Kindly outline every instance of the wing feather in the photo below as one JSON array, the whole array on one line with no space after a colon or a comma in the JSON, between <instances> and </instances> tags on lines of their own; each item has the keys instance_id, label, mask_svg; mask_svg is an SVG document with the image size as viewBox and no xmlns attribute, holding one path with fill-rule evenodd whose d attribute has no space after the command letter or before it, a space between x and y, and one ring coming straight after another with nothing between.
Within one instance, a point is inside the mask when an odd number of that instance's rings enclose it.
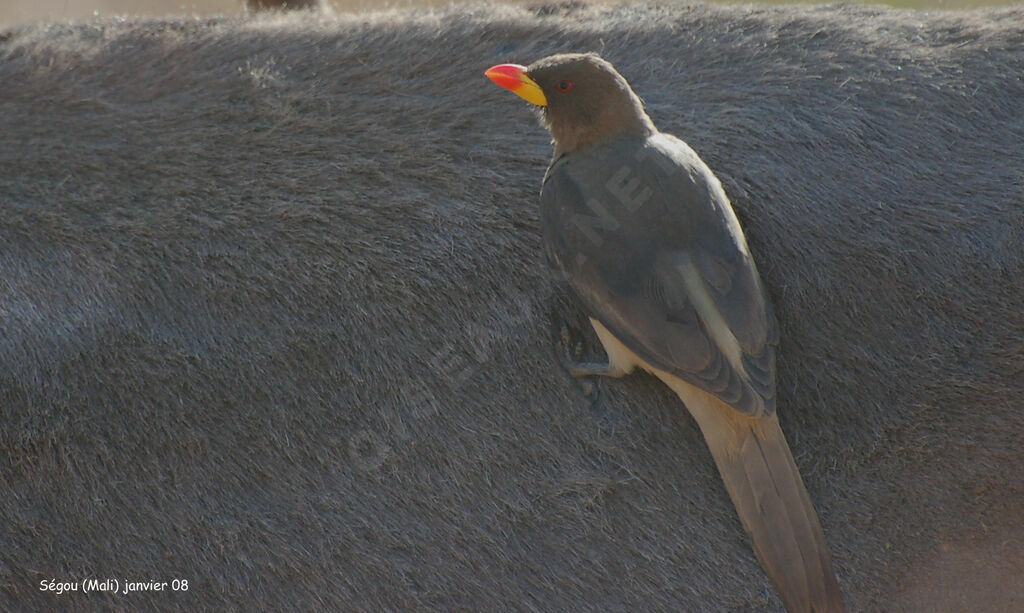
<instances>
[{"instance_id":1,"label":"wing feather","mask_svg":"<svg viewBox=\"0 0 1024 613\"><path fill-rule=\"evenodd\" d=\"M718 180L684 142L663 134L648 138L616 142L565 157L550 168L541 193L542 222L547 253L566 277L590 315L603 323L617 338L644 360L713 394L737 410L748 415L771 415L775 406L775 348L777 333L771 308L737 220ZM623 198L622 181L644 189L631 191L635 197Z\"/></svg>"}]
</instances>

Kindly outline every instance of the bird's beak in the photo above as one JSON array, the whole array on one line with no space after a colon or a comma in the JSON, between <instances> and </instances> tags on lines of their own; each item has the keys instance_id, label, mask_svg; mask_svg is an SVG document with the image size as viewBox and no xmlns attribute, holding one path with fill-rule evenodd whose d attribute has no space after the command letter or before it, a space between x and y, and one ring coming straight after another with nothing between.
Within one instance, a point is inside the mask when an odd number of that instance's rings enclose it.
<instances>
[{"instance_id":1,"label":"bird's beak","mask_svg":"<svg viewBox=\"0 0 1024 613\"><path fill-rule=\"evenodd\" d=\"M514 64L502 64L491 67L484 74L498 85L509 90L532 104L543 107L547 105L547 100L539 85L526 74L526 67Z\"/></svg>"}]
</instances>

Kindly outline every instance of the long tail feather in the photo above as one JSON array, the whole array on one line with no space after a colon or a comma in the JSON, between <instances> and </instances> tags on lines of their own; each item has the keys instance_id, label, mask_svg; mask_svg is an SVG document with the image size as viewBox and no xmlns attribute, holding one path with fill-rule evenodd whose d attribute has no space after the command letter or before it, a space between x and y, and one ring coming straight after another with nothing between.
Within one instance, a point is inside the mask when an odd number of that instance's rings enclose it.
<instances>
[{"instance_id":1,"label":"long tail feather","mask_svg":"<svg viewBox=\"0 0 1024 613\"><path fill-rule=\"evenodd\" d=\"M830 552L818 519L775 415L751 418L741 414L709 395L678 380L667 382L679 394L699 424L744 527L752 540L755 553L770 577L789 612L840 612L844 610L837 582L831 565Z\"/></svg>"}]
</instances>

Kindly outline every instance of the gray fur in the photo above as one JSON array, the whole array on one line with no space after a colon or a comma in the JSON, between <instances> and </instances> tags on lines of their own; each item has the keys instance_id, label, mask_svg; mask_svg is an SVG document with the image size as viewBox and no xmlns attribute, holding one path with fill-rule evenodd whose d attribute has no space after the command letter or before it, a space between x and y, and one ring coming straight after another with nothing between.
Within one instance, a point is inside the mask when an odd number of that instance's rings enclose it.
<instances>
[{"instance_id":1,"label":"gray fur","mask_svg":"<svg viewBox=\"0 0 1024 613\"><path fill-rule=\"evenodd\" d=\"M861 7L777 8L666 6L584 8L571 4L532 8L481 5L367 17L308 15L200 21L99 21L31 26L0 33L0 545L0 608L7 610L163 609L522 610L779 610L781 605L754 559L698 430L674 395L644 374L602 384L594 404L564 372L552 350L552 322L579 315L542 263L536 201L549 150L544 130L527 124L531 111L482 77L487 66L568 51L599 51L631 81L659 128L687 140L722 180L745 230L779 319L778 412L833 551L836 570L850 610L957 610L948 586L974 610L1000 610L1024 598L1024 405L1024 112L1024 9L922 14ZM189 580L189 591L122 595L42 592L41 579Z\"/></svg>"},{"instance_id":2,"label":"gray fur","mask_svg":"<svg viewBox=\"0 0 1024 613\"><path fill-rule=\"evenodd\" d=\"M324 0L245 0L246 10L255 12L259 11L278 10L284 11L289 10L305 10L309 9L314 10L322 9L326 6Z\"/></svg>"}]
</instances>

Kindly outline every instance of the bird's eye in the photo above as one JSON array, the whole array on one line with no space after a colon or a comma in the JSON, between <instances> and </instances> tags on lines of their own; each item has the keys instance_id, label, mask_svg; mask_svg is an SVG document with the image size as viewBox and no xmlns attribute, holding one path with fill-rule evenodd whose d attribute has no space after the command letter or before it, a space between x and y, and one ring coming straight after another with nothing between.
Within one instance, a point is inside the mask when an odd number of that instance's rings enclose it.
<instances>
[{"instance_id":1,"label":"bird's eye","mask_svg":"<svg viewBox=\"0 0 1024 613\"><path fill-rule=\"evenodd\" d=\"M567 92L572 89L573 85L572 81L568 80L563 80L558 82L556 86L559 91L563 92Z\"/></svg>"}]
</instances>

